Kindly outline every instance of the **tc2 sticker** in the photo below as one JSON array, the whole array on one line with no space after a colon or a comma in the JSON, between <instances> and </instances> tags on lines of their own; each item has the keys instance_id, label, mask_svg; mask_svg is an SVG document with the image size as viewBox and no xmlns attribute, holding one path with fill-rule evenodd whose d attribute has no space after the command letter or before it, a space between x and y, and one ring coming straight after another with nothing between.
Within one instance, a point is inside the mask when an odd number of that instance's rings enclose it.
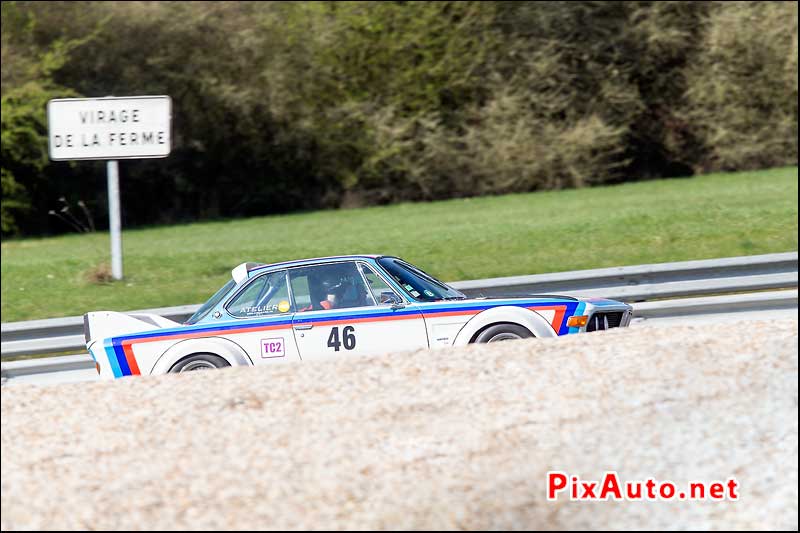
<instances>
[{"instance_id":1,"label":"tc2 sticker","mask_svg":"<svg viewBox=\"0 0 800 533\"><path fill-rule=\"evenodd\" d=\"M282 338L277 338L261 339L261 358L277 358L285 356L285 348L284 339Z\"/></svg>"}]
</instances>

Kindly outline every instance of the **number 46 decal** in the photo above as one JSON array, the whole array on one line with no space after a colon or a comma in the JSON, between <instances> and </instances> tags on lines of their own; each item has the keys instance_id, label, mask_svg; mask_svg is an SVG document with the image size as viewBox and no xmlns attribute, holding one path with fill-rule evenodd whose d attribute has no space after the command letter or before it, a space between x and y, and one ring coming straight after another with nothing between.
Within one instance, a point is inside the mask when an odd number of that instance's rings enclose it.
<instances>
[{"instance_id":1,"label":"number 46 decal","mask_svg":"<svg viewBox=\"0 0 800 533\"><path fill-rule=\"evenodd\" d=\"M339 328L337 327L333 327L331 333L327 342L327 346L333 348L338 352L342 343L347 351L355 348L356 344L356 338L354 334L354 328L351 326L345 326L342 331L342 340L340 343Z\"/></svg>"}]
</instances>

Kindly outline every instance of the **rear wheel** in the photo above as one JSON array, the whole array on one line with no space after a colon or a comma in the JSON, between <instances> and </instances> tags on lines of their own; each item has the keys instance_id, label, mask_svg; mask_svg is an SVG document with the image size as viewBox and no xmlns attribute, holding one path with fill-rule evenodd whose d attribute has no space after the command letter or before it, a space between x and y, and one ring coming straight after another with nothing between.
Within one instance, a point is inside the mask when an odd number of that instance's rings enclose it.
<instances>
[{"instance_id":1,"label":"rear wheel","mask_svg":"<svg viewBox=\"0 0 800 533\"><path fill-rule=\"evenodd\" d=\"M530 331L523 327L515 324L504 323L491 326L485 329L478 334L473 342L476 343L487 343L526 338L530 338L534 336Z\"/></svg>"},{"instance_id":2,"label":"rear wheel","mask_svg":"<svg viewBox=\"0 0 800 533\"><path fill-rule=\"evenodd\" d=\"M171 373L179 373L202 370L211 370L231 366L224 358L211 354L196 354L188 357L181 360L172 367L169 371Z\"/></svg>"}]
</instances>

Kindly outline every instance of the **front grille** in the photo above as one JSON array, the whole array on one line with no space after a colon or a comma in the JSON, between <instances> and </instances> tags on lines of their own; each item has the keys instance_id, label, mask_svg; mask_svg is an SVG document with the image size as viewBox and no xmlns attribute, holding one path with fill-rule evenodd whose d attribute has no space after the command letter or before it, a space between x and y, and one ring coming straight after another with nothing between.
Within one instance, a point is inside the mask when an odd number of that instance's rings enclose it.
<instances>
[{"instance_id":1,"label":"front grille","mask_svg":"<svg viewBox=\"0 0 800 533\"><path fill-rule=\"evenodd\" d=\"M624 312L617 312L595 313L590 319L586 327L587 332L597 331L619 327L622 321Z\"/></svg>"}]
</instances>

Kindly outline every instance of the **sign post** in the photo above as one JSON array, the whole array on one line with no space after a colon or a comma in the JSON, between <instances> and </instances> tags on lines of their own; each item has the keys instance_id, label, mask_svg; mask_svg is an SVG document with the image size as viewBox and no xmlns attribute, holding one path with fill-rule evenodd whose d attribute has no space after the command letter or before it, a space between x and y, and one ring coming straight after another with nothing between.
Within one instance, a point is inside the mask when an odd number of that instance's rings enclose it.
<instances>
[{"instance_id":1,"label":"sign post","mask_svg":"<svg viewBox=\"0 0 800 533\"><path fill-rule=\"evenodd\" d=\"M118 160L109 160L107 164L108 197L109 209L109 225L111 242L112 274L113 279L118 280L123 278L122 259L121 225L119 193L118 164Z\"/></svg>"},{"instance_id":2,"label":"sign post","mask_svg":"<svg viewBox=\"0 0 800 533\"><path fill-rule=\"evenodd\" d=\"M171 152L171 100L169 96L140 96L136 97L120 97L55 99L48 101L47 108L50 159L55 161L64 160L107 160L107 173L112 265L112 278L118 280L123 278L118 159L164 158Z\"/></svg>"}]
</instances>

